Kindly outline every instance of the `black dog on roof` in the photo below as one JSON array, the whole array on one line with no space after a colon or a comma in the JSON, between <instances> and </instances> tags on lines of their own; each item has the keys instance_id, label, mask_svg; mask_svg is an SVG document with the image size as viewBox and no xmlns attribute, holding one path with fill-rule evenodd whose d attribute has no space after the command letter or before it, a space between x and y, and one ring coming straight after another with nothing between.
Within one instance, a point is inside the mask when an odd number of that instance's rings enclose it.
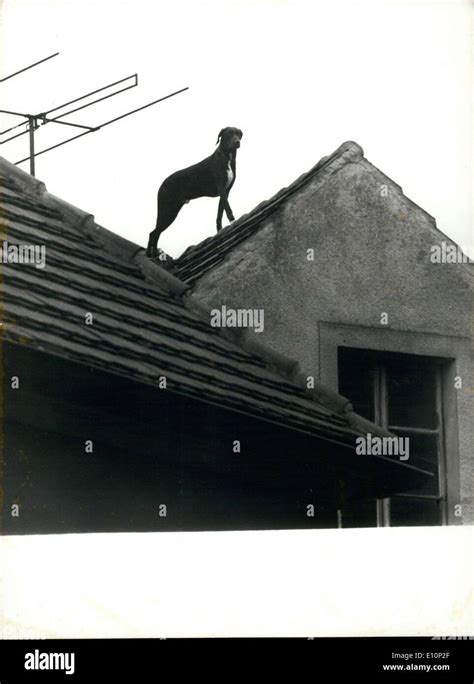
<instances>
[{"instance_id":1,"label":"black dog on roof","mask_svg":"<svg viewBox=\"0 0 474 684\"><path fill-rule=\"evenodd\" d=\"M229 221L233 221L234 217L228 201L228 195L235 181L236 173L236 153L243 135L240 129L232 127L226 127L220 131L217 141L219 145L213 154L197 164L176 172L165 179L158 191L158 213L156 227L150 234L147 250L147 256L154 259L157 255L157 244L161 233L169 227L175 219L183 205L193 199L201 197L220 197L217 216L217 231L222 230L222 218L224 209Z\"/></svg>"}]
</instances>

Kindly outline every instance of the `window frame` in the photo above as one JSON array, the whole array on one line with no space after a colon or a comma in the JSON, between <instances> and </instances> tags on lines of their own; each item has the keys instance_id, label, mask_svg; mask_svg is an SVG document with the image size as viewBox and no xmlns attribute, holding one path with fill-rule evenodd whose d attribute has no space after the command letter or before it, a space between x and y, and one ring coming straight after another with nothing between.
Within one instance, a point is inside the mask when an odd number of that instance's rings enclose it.
<instances>
[{"instance_id":1,"label":"window frame","mask_svg":"<svg viewBox=\"0 0 474 684\"><path fill-rule=\"evenodd\" d=\"M318 325L314 359L318 370L317 375L319 382L338 392L338 348L342 346L379 352L391 352L432 357L442 362L442 395L444 414L444 433L446 468L446 524L451 525L463 525L462 517L455 512L461 501L460 458L460 445L459 440L460 418L458 414L458 397L454 378L470 368L471 352L471 341L469 337L453 335L449 336L427 331L409 331L365 325L353 325L349 323L335 323L331 321L320 321ZM462 429L469 430L464 410L461 414ZM469 445L463 444L463 457L467 458L466 450ZM307 374L311 374L310 367Z\"/></svg>"},{"instance_id":2,"label":"window frame","mask_svg":"<svg viewBox=\"0 0 474 684\"><path fill-rule=\"evenodd\" d=\"M445 411L443 405L442 378L442 361L436 358L431 359L431 366L435 374L435 399L437 412L440 418L438 427L434 429L390 424L388 416L389 402L387 378L388 352L374 352L374 381L373 385L374 417L374 422L389 431L398 431L415 434L436 436L438 447L437 467L438 471L439 494L421 494L401 493L394 496L376 500L377 527L391 527L391 502L392 498L425 499L439 502L440 516L439 525L447 525L447 481L445 432L444 427ZM410 360L417 357L410 354L402 353ZM355 349L352 347L344 347L348 349Z\"/></svg>"}]
</instances>

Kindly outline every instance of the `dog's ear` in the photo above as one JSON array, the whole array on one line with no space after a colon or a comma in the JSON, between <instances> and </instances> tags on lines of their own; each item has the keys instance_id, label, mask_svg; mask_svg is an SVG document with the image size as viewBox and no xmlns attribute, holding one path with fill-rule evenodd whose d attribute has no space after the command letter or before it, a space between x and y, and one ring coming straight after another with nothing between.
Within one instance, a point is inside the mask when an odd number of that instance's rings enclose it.
<instances>
[{"instance_id":1,"label":"dog's ear","mask_svg":"<svg viewBox=\"0 0 474 684\"><path fill-rule=\"evenodd\" d=\"M218 137L216 143L216 144L219 143L220 140L225 130L225 128L224 128L219 132Z\"/></svg>"}]
</instances>

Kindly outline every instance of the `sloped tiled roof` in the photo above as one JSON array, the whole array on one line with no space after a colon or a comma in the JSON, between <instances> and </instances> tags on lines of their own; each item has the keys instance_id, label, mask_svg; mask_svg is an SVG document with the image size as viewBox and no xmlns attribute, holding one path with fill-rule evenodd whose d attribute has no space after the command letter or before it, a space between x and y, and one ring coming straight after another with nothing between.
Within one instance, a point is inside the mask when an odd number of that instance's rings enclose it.
<instances>
[{"instance_id":1,"label":"sloped tiled roof","mask_svg":"<svg viewBox=\"0 0 474 684\"><path fill-rule=\"evenodd\" d=\"M0 267L0 340L135 380L156 387L163 375L167 377L167 391L189 397L327 440L343 448L354 447L357 435L388 433L354 413L347 399L319 385L309 392L302 384L298 365L254 341L256 334L247 332L247 338L210 327L208 311L203 312L189 293L189 286L146 258L145 250L97 225L92 217L48 193L42 183L0 158L0 243L23 245L44 245L46 249L46 268L40 269L25 264L3 263ZM415 467L382 457L373 457L376 464L388 466L386 478L402 477L406 486L428 475ZM93 325L85 325L86 313L93 314Z\"/></svg>"},{"instance_id":2,"label":"sloped tiled roof","mask_svg":"<svg viewBox=\"0 0 474 684\"><path fill-rule=\"evenodd\" d=\"M33 265L1 264L2 339L12 342L20 342L32 348L150 384L158 384L160 375L166 375L168 390L220 405L346 444L353 444L357 431L351 428L345 415L329 410L312 399L306 391L269 370L265 361L228 339L185 305L180 295L188 288L157 265L149 262L139 247L98 227L90 216L46 193L43 185L4 160L0 160L1 199L0 203L1 239L9 244L46 245L46 269L37 269ZM85 325L85 314L93 313L93 325Z\"/></svg>"},{"instance_id":3,"label":"sloped tiled roof","mask_svg":"<svg viewBox=\"0 0 474 684\"><path fill-rule=\"evenodd\" d=\"M192 285L209 270L220 264L235 247L248 238L261 227L264 219L275 211L292 195L309 182L330 168L336 169L350 159L362 157L363 152L360 146L353 142L345 142L334 152L330 155L321 159L316 165L296 179L293 183L282 189L269 199L262 202L249 213L243 216L211 237L194 246L189 247L178 259L174 260L171 270L176 276Z\"/></svg>"}]
</instances>

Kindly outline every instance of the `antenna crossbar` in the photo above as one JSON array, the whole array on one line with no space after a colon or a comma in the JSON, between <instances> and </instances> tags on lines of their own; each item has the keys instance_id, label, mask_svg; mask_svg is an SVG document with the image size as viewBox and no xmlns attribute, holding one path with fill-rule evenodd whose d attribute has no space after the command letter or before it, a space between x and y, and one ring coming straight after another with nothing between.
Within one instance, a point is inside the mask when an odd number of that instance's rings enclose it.
<instances>
[{"instance_id":1,"label":"antenna crossbar","mask_svg":"<svg viewBox=\"0 0 474 684\"><path fill-rule=\"evenodd\" d=\"M47 61L56 56L60 54L57 52L44 58L34 63L15 72L5 77L0 79L0 82L3 82L28 70L46 61Z\"/></svg>"},{"instance_id":2,"label":"antenna crossbar","mask_svg":"<svg viewBox=\"0 0 474 684\"><path fill-rule=\"evenodd\" d=\"M177 95L189 89L189 87L186 87L146 104L136 109L114 118L101 124L96 127L74 136L42 150L38 152L34 152L34 158L59 147L103 128L106 126L158 103ZM31 162L31 155L15 162L15 166L30 160ZM65 122L55 122L58 123L67 123Z\"/></svg>"}]
</instances>

